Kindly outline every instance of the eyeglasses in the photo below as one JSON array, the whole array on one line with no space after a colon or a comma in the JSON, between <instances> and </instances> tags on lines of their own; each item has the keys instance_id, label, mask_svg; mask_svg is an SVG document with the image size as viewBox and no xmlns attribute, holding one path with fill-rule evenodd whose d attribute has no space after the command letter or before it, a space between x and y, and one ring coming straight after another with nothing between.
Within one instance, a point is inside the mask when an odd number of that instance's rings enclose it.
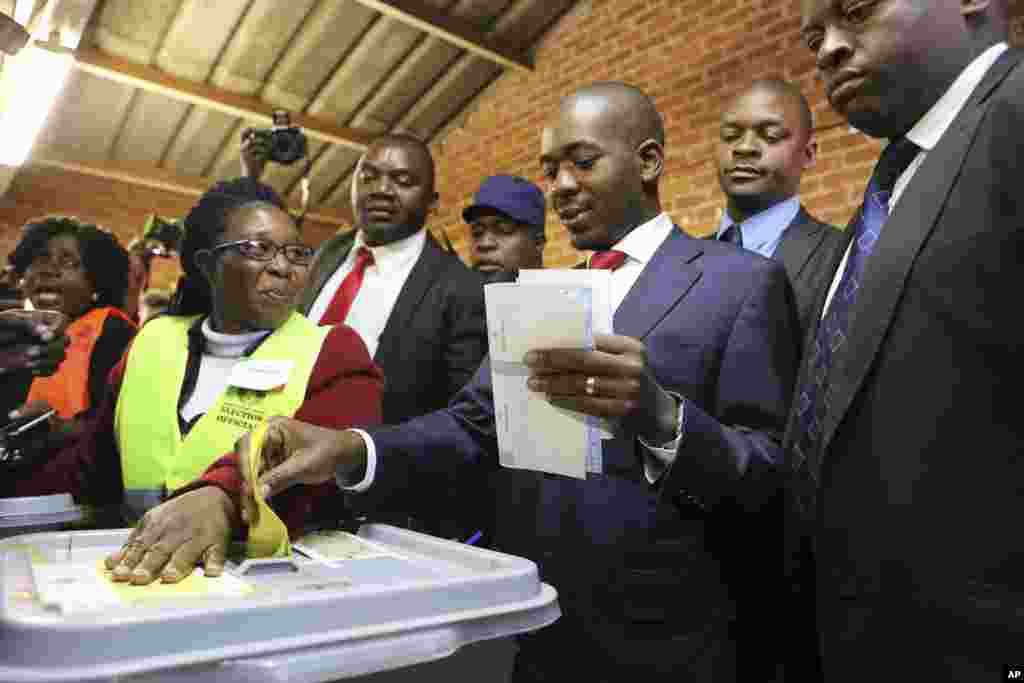
<instances>
[{"instance_id":1,"label":"eyeglasses","mask_svg":"<svg viewBox=\"0 0 1024 683\"><path fill-rule=\"evenodd\" d=\"M248 239L229 242L217 245L208 251L213 253L234 247L244 257L255 261L266 262L273 260L277 255L279 251L283 252L286 260L293 265L305 267L311 264L315 254L315 250L308 246L296 243L280 245L270 240L254 239Z\"/></svg>"}]
</instances>

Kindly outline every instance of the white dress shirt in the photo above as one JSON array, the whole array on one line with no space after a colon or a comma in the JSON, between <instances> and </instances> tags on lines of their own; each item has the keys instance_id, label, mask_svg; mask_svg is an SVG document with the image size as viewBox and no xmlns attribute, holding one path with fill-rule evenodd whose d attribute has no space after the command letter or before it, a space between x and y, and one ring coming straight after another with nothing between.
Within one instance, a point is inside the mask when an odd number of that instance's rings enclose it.
<instances>
[{"instance_id":1,"label":"white dress shirt","mask_svg":"<svg viewBox=\"0 0 1024 683\"><path fill-rule=\"evenodd\" d=\"M906 138L915 143L921 150L895 182L889 204L889 214L893 210L913 176L924 161L927 155L936 145L966 104L971 95L991 67L1008 48L1007 43L1001 42L990 47L976 58L966 67L943 95L915 125L906 133ZM822 313L822 318L827 311L844 272L852 245L851 241L831 284Z\"/></svg>"},{"instance_id":2,"label":"white dress shirt","mask_svg":"<svg viewBox=\"0 0 1024 683\"><path fill-rule=\"evenodd\" d=\"M366 345L370 356L374 356L379 344L379 339L387 323L396 301L417 261L422 253L426 242L426 230L421 230L408 237L385 245L368 247L373 257L373 263L366 268L361 286L350 308L344 323L357 331ZM313 321L319 323L347 275L353 270L359 249L366 245L363 232L359 231L346 258L327 281L314 302L307 317Z\"/></svg>"},{"instance_id":3,"label":"white dress shirt","mask_svg":"<svg viewBox=\"0 0 1024 683\"><path fill-rule=\"evenodd\" d=\"M658 248L674 228L673 220L663 212L653 219L637 227L611 248L625 253L627 257L621 266L612 272L611 279L612 310L616 311ZM683 405L680 400L680 428L676 439L659 447L654 447L642 442L645 447L645 474L652 483L657 480L674 458L678 444L682 437L682 421ZM367 449L367 465L365 477L356 485L341 477L337 477L338 486L346 491L357 492L364 491L372 485L376 467L376 451L372 438L364 430L352 429L363 438Z\"/></svg>"}]
</instances>

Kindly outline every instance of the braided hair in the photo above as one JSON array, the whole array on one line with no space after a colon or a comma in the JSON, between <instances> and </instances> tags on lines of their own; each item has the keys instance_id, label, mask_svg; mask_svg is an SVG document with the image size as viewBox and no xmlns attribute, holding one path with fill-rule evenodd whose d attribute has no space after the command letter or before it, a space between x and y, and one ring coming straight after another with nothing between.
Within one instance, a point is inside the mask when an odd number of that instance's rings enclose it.
<instances>
[{"instance_id":1,"label":"braided hair","mask_svg":"<svg viewBox=\"0 0 1024 683\"><path fill-rule=\"evenodd\" d=\"M95 225L72 217L54 216L32 220L23 227L23 236L8 259L20 278L35 259L45 251L50 240L68 234L76 239L82 258L82 264L87 278L96 294L96 306L122 306L128 287L129 255L114 235Z\"/></svg>"},{"instance_id":2,"label":"braided hair","mask_svg":"<svg viewBox=\"0 0 1024 683\"><path fill-rule=\"evenodd\" d=\"M184 235L180 249L180 259L184 275L179 281L169 312L173 315L194 315L211 313L212 297L208 283L196 260L196 253L214 248L226 230L228 219L235 211L251 204L264 203L287 211L284 201L273 189L249 177L245 177L217 183L203 194L196 205L191 209L184 222Z\"/></svg>"}]
</instances>

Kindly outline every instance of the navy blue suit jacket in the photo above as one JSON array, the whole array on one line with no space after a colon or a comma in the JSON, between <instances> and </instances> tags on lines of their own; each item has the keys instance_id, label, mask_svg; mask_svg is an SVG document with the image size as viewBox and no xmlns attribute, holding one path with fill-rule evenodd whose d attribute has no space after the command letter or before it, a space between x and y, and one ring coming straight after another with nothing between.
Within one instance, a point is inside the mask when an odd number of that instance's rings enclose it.
<instances>
[{"instance_id":1,"label":"navy blue suit jacket","mask_svg":"<svg viewBox=\"0 0 1024 683\"><path fill-rule=\"evenodd\" d=\"M757 522L758 485L771 479L782 459L780 443L798 361L797 320L791 289L782 265L727 244L693 239L677 229L662 243L615 314L615 331L645 341L650 366L662 386L685 397L685 436L674 464L656 486L645 480L637 439L604 441L605 473L580 480L498 467L489 362L485 361L475 377L445 409L396 427L370 430L378 455L375 483L365 495L383 500L416 494L414 483L423 475L470 466L490 468L496 507L495 548L537 561L544 579L558 588L564 616L557 624L523 640L518 669L528 679L564 678L585 665L600 667L609 680L640 675L678 679L681 672L688 671L692 680L733 680L736 597L744 592L735 583L752 574L739 564L738 548ZM421 504L429 510L429 491Z\"/></svg>"}]
</instances>

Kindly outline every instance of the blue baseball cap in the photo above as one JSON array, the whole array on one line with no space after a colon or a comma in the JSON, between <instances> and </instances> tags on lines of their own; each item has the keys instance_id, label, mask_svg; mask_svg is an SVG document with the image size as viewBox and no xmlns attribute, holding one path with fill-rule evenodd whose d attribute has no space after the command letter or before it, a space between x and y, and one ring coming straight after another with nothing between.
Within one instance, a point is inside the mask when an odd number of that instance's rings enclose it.
<instances>
[{"instance_id":1,"label":"blue baseball cap","mask_svg":"<svg viewBox=\"0 0 1024 683\"><path fill-rule=\"evenodd\" d=\"M517 222L530 226L535 234L543 235L545 223L545 201L543 193L535 184L521 177L506 175L494 175L485 179L473 199L473 204L463 210L463 219L470 224L483 209L491 209L499 211Z\"/></svg>"}]
</instances>

